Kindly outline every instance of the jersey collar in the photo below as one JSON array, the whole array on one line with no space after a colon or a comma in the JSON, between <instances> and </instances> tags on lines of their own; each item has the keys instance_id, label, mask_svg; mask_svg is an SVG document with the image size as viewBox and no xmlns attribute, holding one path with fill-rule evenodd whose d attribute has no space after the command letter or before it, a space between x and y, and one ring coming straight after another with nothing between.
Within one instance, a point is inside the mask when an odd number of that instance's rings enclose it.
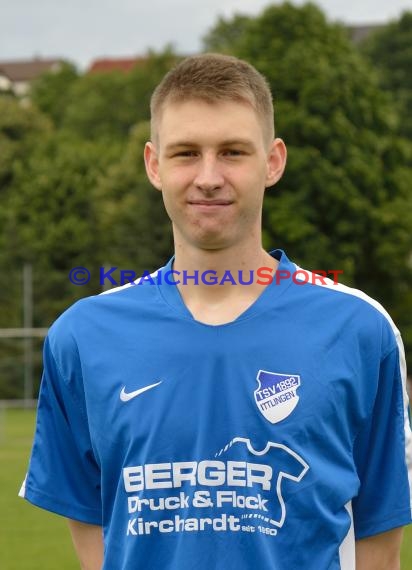
<instances>
[{"instance_id":1,"label":"jersey collar","mask_svg":"<svg viewBox=\"0 0 412 570\"><path fill-rule=\"evenodd\" d=\"M296 269L295 265L290 261L283 250L277 249L269 252L272 257L278 260L279 264L275 274L270 274L268 270L262 272L259 276L255 274L253 278L262 280L262 285L266 285L272 276L272 281L264 290L254 303L233 321L220 325L209 325L199 322L200 325L213 327L224 326L229 326L233 324L255 316L273 307L277 304L279 299L292 283L291 277ZM162 275L161 279L157 279L157 286L162 297L169 306L183 318L197 322L186 306L181 295L178 287L176 281L184 277L173 273L173 269L174 255L166 265L159 270ZM244 281L249 280L249 272L245 272ZM243 287L248 285L237 284L232 286ZM201 276L197 277L200 281ZM209 278L205 275L205 279Z\"/></svg>"}]
</instances>

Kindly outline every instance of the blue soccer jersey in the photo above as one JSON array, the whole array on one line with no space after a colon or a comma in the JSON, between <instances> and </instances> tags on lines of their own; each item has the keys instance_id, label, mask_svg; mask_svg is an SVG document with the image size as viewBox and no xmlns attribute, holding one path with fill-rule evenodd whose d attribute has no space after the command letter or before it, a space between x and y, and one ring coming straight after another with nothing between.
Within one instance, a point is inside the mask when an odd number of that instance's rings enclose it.
<instances>
[{"instance_id":1,"label":"blue soccer jersey","mask_svg":"<svg viewBox=\"0 0 412 570\"><path fill-rule=\"evenodd\" d=\"M33 504L76 520L104 526L105 570L234 570L254 568L261 570L354 570L355 539L369 536L412 522L412 439L408 414L404 360L399 333L380 305L359 291L329 282L283 278L268 285L252 306L232 322L214 327L195 320L184 304L177 287L159 279L160 271L152 278L77 302L52 325L44 348L44 373L40 392L36 433L29 469L21 494ZM279 275L295 275L298 269L281 251L271 253L279 260ZM171 270L172 260L162 271Z\"/></svg>"}]
</instances>

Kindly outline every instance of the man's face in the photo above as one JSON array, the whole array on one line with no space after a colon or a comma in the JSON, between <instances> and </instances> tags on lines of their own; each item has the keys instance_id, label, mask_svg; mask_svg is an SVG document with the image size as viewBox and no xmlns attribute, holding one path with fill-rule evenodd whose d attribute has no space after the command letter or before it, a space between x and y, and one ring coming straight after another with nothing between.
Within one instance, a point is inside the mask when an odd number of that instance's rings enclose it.
<instances>
[{"instance_id":1,"label":"man's face","mask_svg":"<svg viewBox=\"0 0 412 570\"><path fill-rule=\"evenodd\" d=\"M181 103L166 104L159 120L156 145L147 142L145 150L145 159L148 176L154 186L162 192L166 209L172 221L176 245L190 245L196 248L210 250L223 249L252 240L258 239L260 244L262 204L265 188L274 184L282 175L286 159L286 151L282 141L278 138L269 145L264 139L263 129L255 110L248 103L222 102L212 104L202 101L193 100Z\"/></svg>"}]
</instances>

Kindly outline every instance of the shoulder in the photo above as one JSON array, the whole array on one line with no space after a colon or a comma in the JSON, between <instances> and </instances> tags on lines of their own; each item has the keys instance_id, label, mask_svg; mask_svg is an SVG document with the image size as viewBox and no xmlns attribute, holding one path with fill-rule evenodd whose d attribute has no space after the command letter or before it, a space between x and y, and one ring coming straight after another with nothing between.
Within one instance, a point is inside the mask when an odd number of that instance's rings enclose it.
<instances>
[{"instance_id":1,"label":"shoulder","mask_svg":"<svg viewBox=\"0 0 412 570\"><path fill-rule=\"evenodd\" d=\"M140 278L131 283L105 291L99 294L83 298L77 301L69 307L54 321L48 332L48 339L52 350L56 346L68 348L76 344L80 338L84 342L88 337L91 341L99 332L103 335L109 331L115 332L132 319L136 321L147 319L149 314L159 310L159 292L156 281L156 271L150 277Z\"/></svg>"},{"instance_id":2,"label":"shoulder","mask_svg":"<svg viewBox=\"0 0 412 570\"><path fill-rule=\"evenodd\" d=\"M366 340L380 341L383 353L387 353L401 343L400 333L390 315L380 302L361 290L322 276L293 264L296 271L295 289L302 292L307 303L309 313L316 312L319 323L324 322L326 327L340 324L342 337L347 333L362 337ZM296 284L300 280L305 286Z\"/></svg>"}]
</instances>

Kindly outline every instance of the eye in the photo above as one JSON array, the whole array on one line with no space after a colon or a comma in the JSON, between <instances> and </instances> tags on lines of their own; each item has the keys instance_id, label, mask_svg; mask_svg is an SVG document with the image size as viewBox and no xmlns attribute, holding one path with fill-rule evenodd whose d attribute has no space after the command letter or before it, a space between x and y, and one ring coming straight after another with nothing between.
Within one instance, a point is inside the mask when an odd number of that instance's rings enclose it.
<instances>
[{"instance_id":1,"label":"eye","mask_svg":"<svg viewBox=\"0 0 412 570\"><path fill-rule=\"evenodd\" d=\"M197 156L197 152L193 150L187 150L185 151L181 151L177 152L172 156L175 157L184 158L188 158L192 157Z\"/></svg>"},{"instance_id":2,"label":"eye","mask_svg":"<svg viewBox=\"0 0 412 570\"><path fill-rule=\"evenodd\" d=\"M226 156L233 157L242 156L246 154L244 151L237 149L227 149L223 151L223 154Z\"/></svg>"}]
</instances>

